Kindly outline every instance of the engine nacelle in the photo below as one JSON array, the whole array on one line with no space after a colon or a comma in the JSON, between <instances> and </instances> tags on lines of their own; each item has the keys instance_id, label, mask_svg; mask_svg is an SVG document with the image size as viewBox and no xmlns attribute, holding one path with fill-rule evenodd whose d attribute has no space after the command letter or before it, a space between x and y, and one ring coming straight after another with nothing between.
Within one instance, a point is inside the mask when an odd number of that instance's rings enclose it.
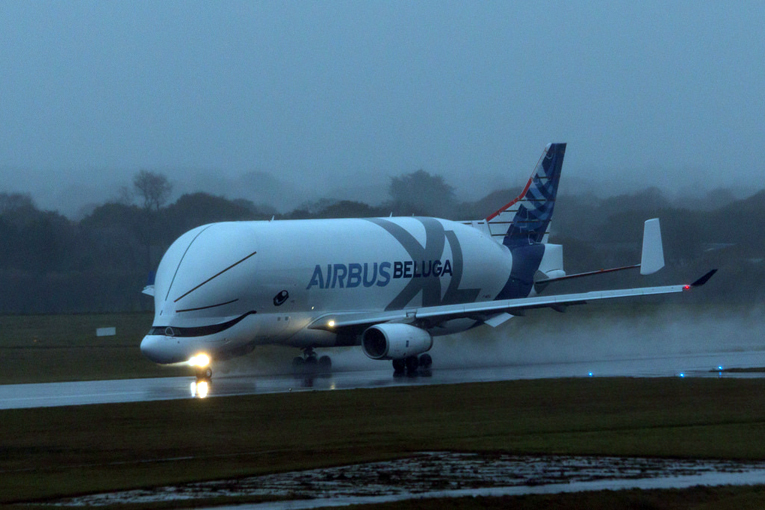
<instances>
[{"instance_id":1,"label":"engine nacelle","mask_svg":"<svg viewBox=\"0 0 765 510\"><path fill-rule=\"evenodd\" d=\"M432 336L425 330L407 324L393 323L386 323L373 326L367 329L362 335L362 345L364 353L373 360L385 360L400 359L420 354L429 351L433 344Z\"/></svg>"}]
</instances>

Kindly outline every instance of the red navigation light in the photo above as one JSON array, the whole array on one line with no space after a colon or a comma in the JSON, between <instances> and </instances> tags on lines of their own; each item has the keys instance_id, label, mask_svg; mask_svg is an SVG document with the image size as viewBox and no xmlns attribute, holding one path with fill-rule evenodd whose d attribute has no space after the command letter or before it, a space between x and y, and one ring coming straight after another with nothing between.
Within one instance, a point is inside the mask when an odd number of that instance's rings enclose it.
<instances>
[{"instance_id":1,"label":"red navigation light","mask_svg":"<svg viewBox=\"0 0 765 510\"><path fill-rule=\"evenodd\" d=\"M689 290L691 287L691 285L686 285L682 288L685 290Z\"/></svg>"}]
</instances>

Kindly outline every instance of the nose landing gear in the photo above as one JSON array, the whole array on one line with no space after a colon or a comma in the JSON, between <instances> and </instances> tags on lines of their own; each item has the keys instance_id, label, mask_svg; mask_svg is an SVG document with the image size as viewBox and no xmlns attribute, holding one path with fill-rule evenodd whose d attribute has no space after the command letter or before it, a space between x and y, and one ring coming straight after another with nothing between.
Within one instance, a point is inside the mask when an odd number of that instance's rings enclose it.
<instances>
[{"instance_id":1,"label":"nose landing gear","mask_svg":"<svg viewBox=\"0 0 765 510\"><path fill-rule=\"evenodd\" d=\"M194 368L195 374L198 382L205 380L209 382L212 376L212 370L210 366L212 359L208 354L202 352L191 357L187 363Z\"/></svg>"},{"instance_id":2,"label":"nose landing gear","mask_svg":"<svg viewBox=\"0 0 765 510\"><path fill-rule=\"evenodd\" d=\"M212 383L211 379L212 377L212 370L210 366L195 367L196 380L191 383L190 388L192 398L199 398L201 399L205 398L209 395Z\"/></svg>"},{"instance_id":3,"label":"nose landing gear","mask_svg":"<svg viewBox=\"0 0 765 510\"><path fill-rule=\"evenodd\" d=\"M208 367L200 367L196 368L195 373L197 381L210 381L212 376L212 371L211 367L207 366Z\"/></svg>"}]
</instances>

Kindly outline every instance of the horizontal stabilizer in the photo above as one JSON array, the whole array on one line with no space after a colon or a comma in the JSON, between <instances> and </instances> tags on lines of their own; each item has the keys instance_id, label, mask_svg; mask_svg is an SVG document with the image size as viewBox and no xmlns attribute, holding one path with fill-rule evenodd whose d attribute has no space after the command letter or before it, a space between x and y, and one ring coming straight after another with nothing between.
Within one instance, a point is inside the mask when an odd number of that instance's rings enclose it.
<instances>
[{"instance_id":1,"label":"horizontal stabilizer","mask_svg":"<svg viewBox=\"0 0 765 510\"><path fill-rule=\"evenodd\" d=\"M656 218L645 221L643 237L642 254L640 268L641 275L653 274L663 268L665 264L659 219Z\"/></svg>"},{"instance_id":2,"label":"horizontal stabilizer","mask_svg":"<svg viewBox=\"0 0 765 510\"><path fill-rule=\"evenodd\" d=\"M631 269L636 269L641 266L637 264L635 265L626 266L615 268L603 269L587 272L546 279L541 279L534 282L538 291L543 290L548 284L566 280L610 273Z\"/></svg>"},{"instance_id":3,"label":"horizontal stabilizer","mask_svg":"<svg viewBox=\"0 0 765 510\"><path fill-rule=\"evenodd\" d=\"M713 269L691 284L691 287L698 287L702 286L708 282L717 271L717 269Z\"/></svg>"}]
</instances>

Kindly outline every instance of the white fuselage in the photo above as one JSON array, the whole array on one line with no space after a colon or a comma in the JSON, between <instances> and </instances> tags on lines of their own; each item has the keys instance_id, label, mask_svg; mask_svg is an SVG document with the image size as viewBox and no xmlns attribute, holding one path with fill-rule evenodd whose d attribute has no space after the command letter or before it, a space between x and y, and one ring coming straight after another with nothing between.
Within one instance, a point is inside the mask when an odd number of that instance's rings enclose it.
<instances>
[{"instance_id":1,"label":"white fuselage","mask_svg":"<svg viewBox=\"0 0 765 510\"><path fill-rule=\"evenodd\" d=\"M334 346L345 342L329 331L307 328L318 319L333 313L374 312L494 300L509 280L514 260L509 249L492 239L487 230L437 218L389 218L217 223L199 227L184 234L168 249L158 268L154 287L155 313L152 331L142 340L142 352L158 363L180 363L203 351L214 359L223 359L245 353L260 344L281 344L302 347ZM475 324L474 320L462 319L432 330L431 335L446 334L465 329Z\"/></svg>"}]
</instances>

